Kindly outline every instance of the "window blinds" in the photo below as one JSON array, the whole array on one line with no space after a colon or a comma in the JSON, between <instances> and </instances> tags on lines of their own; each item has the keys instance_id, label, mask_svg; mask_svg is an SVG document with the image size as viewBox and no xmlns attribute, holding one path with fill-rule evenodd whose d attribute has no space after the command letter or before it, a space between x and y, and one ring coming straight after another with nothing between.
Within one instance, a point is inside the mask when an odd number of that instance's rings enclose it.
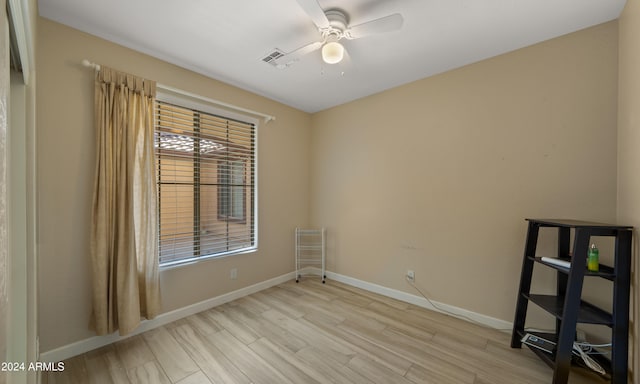
<instances>
[{"instance_id":1,"label":"window blinds","mask_svg":"<svg viewBox=\"0 0 640 384\"><path fill-rule=\"evenodd\" d=\"M157 167L160 265L188 262L203 257L213 257L256 249L255 213L256 129L254 125L175 105L157 100L155 144Z\"/></svg>"}]
</instances>

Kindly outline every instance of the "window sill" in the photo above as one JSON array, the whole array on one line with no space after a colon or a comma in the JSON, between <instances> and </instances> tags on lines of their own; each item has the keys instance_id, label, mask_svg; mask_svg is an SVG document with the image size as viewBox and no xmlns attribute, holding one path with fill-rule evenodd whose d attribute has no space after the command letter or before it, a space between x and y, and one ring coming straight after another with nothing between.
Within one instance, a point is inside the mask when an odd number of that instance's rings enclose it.
<instances>
[{"instance_id":1,"label":"window sill","mask_svg":"<svg viewBox=\"0 0 640 384\"><path fill-rule=\"evenodd\" d=\"M220 259L234 256L244 254L254 253L258 250L257 247L253 247L249 248L245 248L241 250L231 251L226 253L222 253L213 255L196 257L188 259L184 259L165 263L159 265L159 269L161 272L167 270L174 269L191 265L199 263L204 261L208 261Z\"/></svg>"}]
</instances>

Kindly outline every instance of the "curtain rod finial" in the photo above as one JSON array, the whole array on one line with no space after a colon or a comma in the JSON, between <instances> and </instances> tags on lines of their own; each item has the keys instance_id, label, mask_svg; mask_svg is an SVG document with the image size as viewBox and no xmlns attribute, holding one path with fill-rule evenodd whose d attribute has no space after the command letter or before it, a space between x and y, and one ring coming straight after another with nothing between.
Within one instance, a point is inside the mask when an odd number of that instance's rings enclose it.
<instances>
[{"instance_id":1,"label":"curtain rod finial","mask_svg":"<svg viewBox=\"0 0 640 384\"><path fill-rule=\"evenodd\" d=\"M93 63L86 59L83 59L81 62L82 65L86 67L90 67L95 69L96 70L100 70L100 65Z\"/></svg>"}]
</instances>

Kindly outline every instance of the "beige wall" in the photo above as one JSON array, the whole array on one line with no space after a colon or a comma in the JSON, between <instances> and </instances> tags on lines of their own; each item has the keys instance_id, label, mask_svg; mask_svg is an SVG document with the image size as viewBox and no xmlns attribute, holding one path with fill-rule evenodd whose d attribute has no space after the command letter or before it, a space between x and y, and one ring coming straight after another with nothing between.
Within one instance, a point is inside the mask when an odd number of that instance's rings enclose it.
<instances>
[{"instance_id":1,"label":"beige wall","mask_svg":"<svg viewBox=\"0 0 640 384\"><path fill-rule=\"evenodd\" d=\"M329 228L328 270L413 294L418 294L403 278L407 269L415 270L416 284L437 301L512 322L526 230L525 218L571 218L604 221L616 220L617 23L611 22L425 79L312 115L311 144L311 223ZM543 289L553 289L551 274L542 275Z\"/></svg>"},{"instance_id":2,"label":"beige wall","mask_svg":"<svg viewBox=\"0 0 640 384\"><path fill-rule=\"evenodd\" d=\"M640 357L640 326L638 322L640 318L640 298L638 294L640 287L640 276L638 272L638 241L640 222L640 150L640 84L640 2L636 0L629 0L619 20L619 67L618 120L618 204L617 209L619 221L635 226L634 269L632 277L634 297L632 303L632 308L634 312L631 336L634 344L634 354L631 361L634 362L634 384L640 383Z\"/></svg>"},{"instance_id":3,"label":"beige wall","mask_svg":"<svg viewBox=\"0 0 640 384\"><path fill-rule=\"evenodd\" d=\"M309 193L308 160L310 115L239 89L199 75L50 21L40 18L38 22L38 86L37 90L38 150L38 215L40 287L40 343L43 352L93 336L87 327L90 311L89 251L88 234L94 167L93 94L93 71L80 65L81 59L86 59L152 79L169 86L276 116L276 121L259 127L259 194L259 252L231 257L163 271L161 277L164 310L169 311L293 271L293 231L296 226L308 224L308 197ZM238 267L238 280L229 280L229 269Z\"/></svg>"}]
</instances>

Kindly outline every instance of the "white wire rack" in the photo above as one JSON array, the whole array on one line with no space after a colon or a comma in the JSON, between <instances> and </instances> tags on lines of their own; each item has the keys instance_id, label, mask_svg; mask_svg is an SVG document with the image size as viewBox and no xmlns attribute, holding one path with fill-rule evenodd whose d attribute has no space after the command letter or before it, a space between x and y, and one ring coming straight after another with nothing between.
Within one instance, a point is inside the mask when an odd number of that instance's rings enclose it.
<instances>
[{"instance_id":1,"label":"white wire rack","mask_svg":"<svg viewBox=\"0 0 640 384\"><path fill-rule=\"evenodd\" d=\"M295 243L296 281L298 283L303 274L317 274L317 269L320 268L320 275L322 279L322 283L325 283L326 276L325 269L326 247L326 228L316 229L307 229L295 228Z\"/></svg>"}]
</instances>

